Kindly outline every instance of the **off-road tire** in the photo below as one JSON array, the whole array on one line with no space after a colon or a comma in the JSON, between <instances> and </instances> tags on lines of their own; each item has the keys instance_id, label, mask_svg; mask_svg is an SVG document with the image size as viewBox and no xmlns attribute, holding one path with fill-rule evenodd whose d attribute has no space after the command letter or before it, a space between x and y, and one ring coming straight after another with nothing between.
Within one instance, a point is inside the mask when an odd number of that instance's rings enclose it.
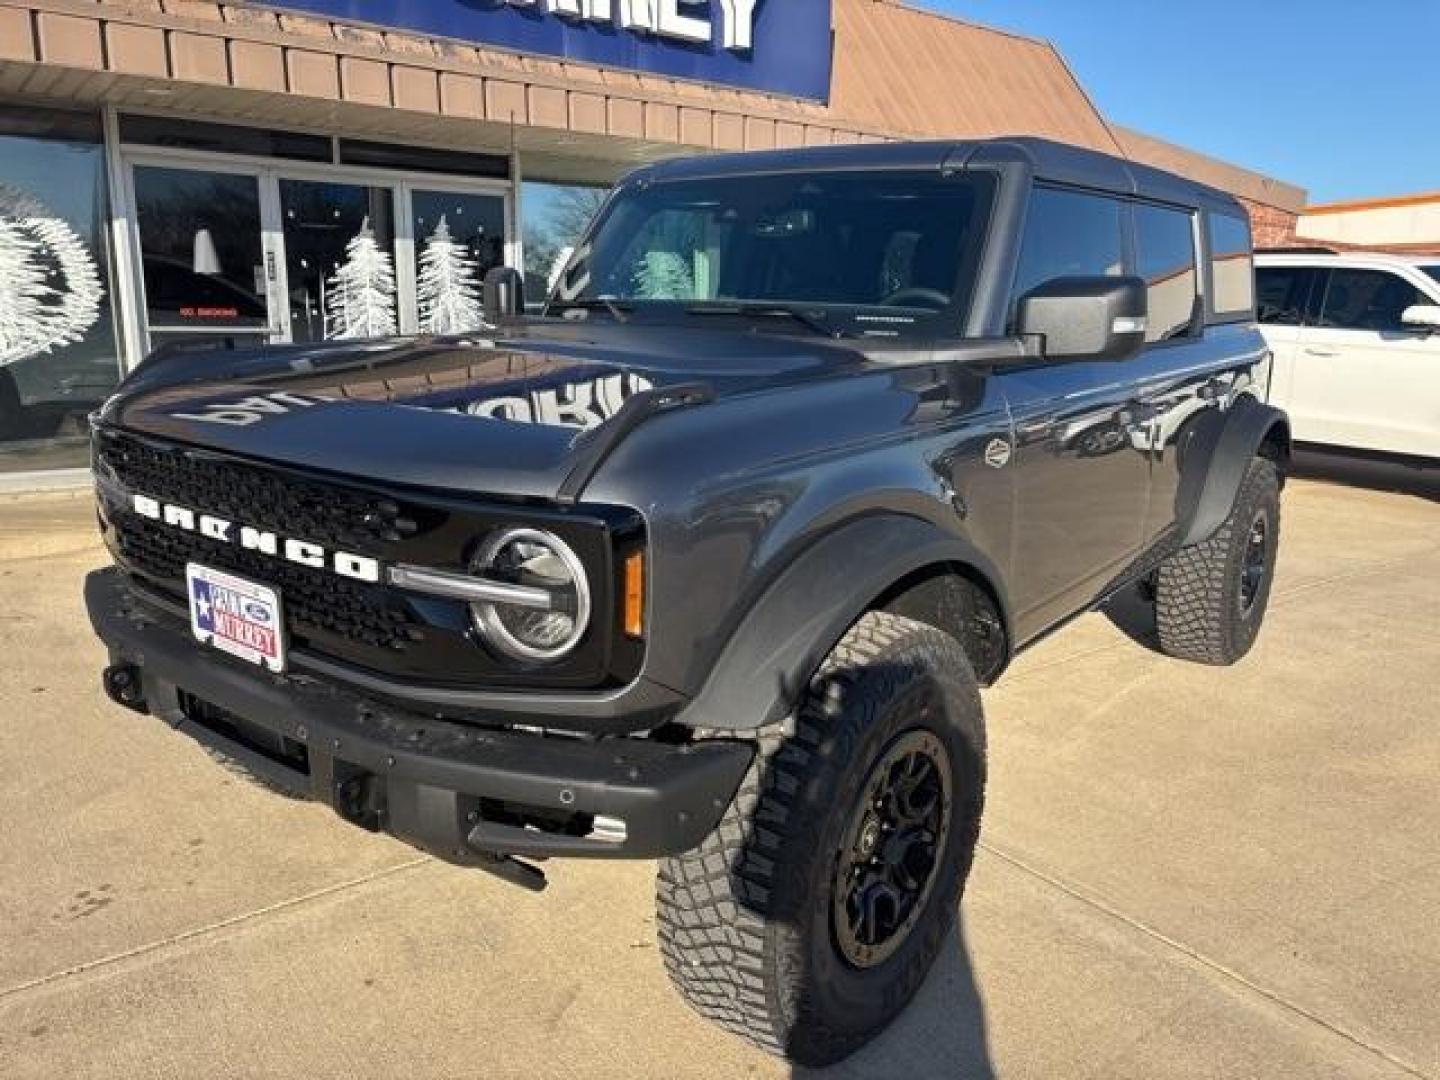
<instances>
[{"instance_id":1,"label":"off-road tire","mask_svg":"<svg viewBox=\"0 0 1440 1080\"><path fill-rule=\"evenodd\" d=\"M1161 650L1170 656L1211 665L1231 665L1246 655L1256 640L1268 605L1280 533L1279 475L1273 462L1257 457L1251 461L1229 515L1211 538L1178 551L1162 563L1156 576L1155 595L1156 626ZM1252 529L1257 521L1264 521L1264 571L1252 600L1247 605L1243 600L1247 548L1251 545Z\"/></svg>"},{"instance_id":2,"label":"off-road tire","mask_svg":"<svg viewBox=\"0 0 1440 1080\"><path fill-rule=\"evenodd\" d=\"M298 802L307 801L307 797L292 790L275 783L250 769L244 762L220 750L210 746L202 747L209 757L231 775L264 789L268 792Z\"/></svg>"},{"instance_id":3,"label":"off-road tire","mask_svg":"<svg viewBox=\"0 0 1440 1080\"><path fill-rule=\"evenodd\" d=\"M719 825L697 849L661 862L657 887L659 942L668 974L685 1000L702 1015L770 1052L812 1067L840 1060L870 1040L901 1011L920 986L952 927L978 837L985 779L984 726L976 680L965 652L954 638L921 622L874 611L856 623L818 670L793 721L759 733L755 760ZM937 847L928 894L914 905L914 923L889 957L863 968L845 960L831 918L840 853L872 767L901 736L919 729L937 737L951 766L948 832Z\"/></svg>"}]
</instances>

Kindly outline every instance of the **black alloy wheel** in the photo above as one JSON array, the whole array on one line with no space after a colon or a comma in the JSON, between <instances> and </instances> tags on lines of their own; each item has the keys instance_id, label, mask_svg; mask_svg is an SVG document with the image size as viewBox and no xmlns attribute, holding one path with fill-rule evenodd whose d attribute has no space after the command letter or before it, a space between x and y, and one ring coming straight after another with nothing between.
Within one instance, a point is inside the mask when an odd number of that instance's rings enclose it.
<instances>
[{"instance_id":1,"label":"black alloy wheel","mask_svg":"<svg viewBox=\"0 0 1440 1080\"><path fill-rule=\"evenodd\" d=\"M948 838L952 805L950 759L942 743L929 731L912 730L896 738L873 767L846 829L834 876L832 917L837 943L848 964L863 969L885 961L902 945L918 919L933 888L937 859Z\"/></svg>"}]
</instances>

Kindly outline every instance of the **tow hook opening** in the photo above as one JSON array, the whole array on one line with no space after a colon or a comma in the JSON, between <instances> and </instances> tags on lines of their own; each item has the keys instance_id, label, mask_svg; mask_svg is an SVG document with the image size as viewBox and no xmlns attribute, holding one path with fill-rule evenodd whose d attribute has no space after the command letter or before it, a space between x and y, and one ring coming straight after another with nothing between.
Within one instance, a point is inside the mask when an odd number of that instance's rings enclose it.
<instances>
[{"instance_id":1,"label":"tow hook opening","mask_svg":"<svg viewBox=\"0 0 1440 1080\"><path fill-rule=\"evenodd\" d=\"M111 700L128 709L143 714L148 712L148 706L145 698L140 670L136 665L125 663L108 666L103 672L102 679L103 688Z\"/></svg>"}]
</instances>

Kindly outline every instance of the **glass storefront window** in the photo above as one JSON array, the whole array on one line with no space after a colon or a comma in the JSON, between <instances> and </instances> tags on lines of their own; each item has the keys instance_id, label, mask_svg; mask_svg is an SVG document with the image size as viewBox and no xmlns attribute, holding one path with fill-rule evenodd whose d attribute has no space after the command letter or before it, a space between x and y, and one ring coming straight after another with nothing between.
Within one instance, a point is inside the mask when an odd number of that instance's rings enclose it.
<instances>
[{"instance_id":1,"label":"glass storefront window","mask_svg":"<svg viewBox=\"0 0 1440 1080\"><path fill-rule=\"evenodd\" d=\"M146 308L152 348L158 347L160 335L229 328L265 331L267 322L258 183L256 176L164 167L136 166L134 179Z\"/></svg>"},{"instance_id":2,"label":"glass storefront window","mask_svg":"<svg viewBox=\"0 0 1440 1080\"><path fill-rule=\"evenodd\" d=\"M280 178L279 188L287 271L292 339L297 343L388 336L398 332L398 298L393 253L394 231L393 194L390 188Z\"/></svg>"},{"instance_id":3,"label":"glass storefront window","mask_svg":"<svg viewBox=\"0 0 1440 1080\"><path fill-rule=\"evenodd\" d=\"M597 186L567 185L531 181L522 185L522 228L527 307L533 310L541 307L587 227L606 199L609 188Z\"/></svg>"},{"instance_id":4,"label":"glass storefront window","mask_svg":"<svg viewBox=\"0 0 1440 1080\"><path fill-rule=\"evenodd\" d=\"M419 190L411 191L416 267L417 326L423 334L452 334L475 330L483 325L482 290L485 273L494 267L503 265L505 256L505 202L503 196Z\"/></svg>"},{"instance_id":5,"label":"glass storefront window","mask_svg":"<svg viewBox=\"0 0 1440 1080\"><path fill-rule=\"evenodd\" d=\"M111 391L119 379L120 365L111 309L104 156L98 115L76 114L33 108L0 107L0 470L83 466L86 461L85 418Z\"/></svg>"}]
</instances>

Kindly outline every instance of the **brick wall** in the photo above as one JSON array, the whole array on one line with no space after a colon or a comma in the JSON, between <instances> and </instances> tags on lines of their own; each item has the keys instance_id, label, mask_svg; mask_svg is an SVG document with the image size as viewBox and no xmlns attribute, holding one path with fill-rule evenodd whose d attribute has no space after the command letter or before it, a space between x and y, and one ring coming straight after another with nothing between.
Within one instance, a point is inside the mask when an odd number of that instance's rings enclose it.
<instances>
[{"instance_id":1,"label":"brick wall","mask_svg":"<svg viewBox=\"0 0 1440 1080\"><path fill-rule=\"evenodd\" d=\"M1281 209L1241 198L1242 203L1250 215L1255 248L1304 245L1305 241L1298 239L1295 233L1298 215Z\"/></svg>"}]
</instances>

